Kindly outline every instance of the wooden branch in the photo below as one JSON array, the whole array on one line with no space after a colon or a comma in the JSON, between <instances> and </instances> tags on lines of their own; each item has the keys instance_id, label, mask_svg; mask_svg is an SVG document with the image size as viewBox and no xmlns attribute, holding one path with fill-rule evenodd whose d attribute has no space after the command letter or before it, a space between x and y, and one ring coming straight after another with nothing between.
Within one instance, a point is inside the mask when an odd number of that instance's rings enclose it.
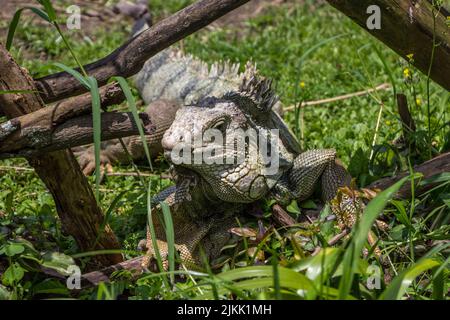
<instances>
[{"instance_id":1,"label":"wooden branch","mask_svg":"<svg viewBox=\"0 0 450 320\"><path fill-rule=\"evenodd\" d=\"M10 120L4 123L0 124L0 141L2 145L0 149L4 151L9 150L9 151L18 150L20 145L14 146L15 150L8 147L8 140L14 145L21 136L27 136L31 139L43 139L37 135L49 135L58 125L71 118L85 114L90 114L92 109L91 104L91 97L89 93L68 99L54 106L48 106L38 110ZM125 97L120 87L116 83L100 88L100 97L101 107L105 108L111 105L121 103ZM27 146L26 142L23 146Z\"/></svg>"},{"instance_id":2,"label":"wooden branch","mask_svg":"<svg viewBox=\"0 0 450 320\"><path fill-rule=\"evenodd\" d=\"M22 117L12 119L11 122L18 123L20 129L3 141L0 147L0 159L16 157L28 157L40 155L50 152L93 143L93 127L91 114L70 119L62 124L54 127L43 127L32 123L21 127L20 121ZM106 112L101 115L101 135L102 141L140 134L131 113ZM143 123L145 134L152 134L155 130L147 113L141 113L140 117Z\"/></svg>"},{"instance_id":3,"label":"wooden branch","mask_svg":"<svg viewBox=\"0 0 450 320\"><path fill-rule=\"evenodd\" d=\"M420 172L424 175L424 179L427 179L441 173L450 172L450 152L447 152L436 157L432 159L414 167L414 172ZM387 188L405 176L409 174L409 172L406 172L399 175L392 177L384 178L374 182L367 187L373 189L377 188L383 190ZM411 183L407 183L397 192L397 197L404 198L410 197L411 193ZM416 185L415 190L415 194L418 195L428 190L434 186L434 184L430 184L426 186Z\"/></svg>"},{"instance_id":4,"label":"wooden branch","mask_svg":"<svg viewBox=\"0 0 450 320\"><path fill-rule=\"evenodd\" d=\"M97 240L100 228L103 224L104 217L97 203L87 180L80 170L79 165L70 150L65 150L27 159L53 196L58 214L64 231L75 239L81 251L112 249L119 249L119 244L112 230L107 225L102 232L102 236ZM38 94L31 78L26 70L19 67L4 46L0 44L0 90L8 91L21 89L31 91L28 93L0 94L0 103L6 116L12 118L36 111L44 106L43 102ZM106 265L123 261L121 254L97 256L93 259L97 264Z\"/></svg>"},{"instance_id":5,"label":"wooden branch","mask_svg":"<svg viewBox=\"0 0 450 320\"><path fill-rule=\"evenodd\" d=\"M35 112L35 117L42 117L40 118L51 120L53 125L61 123L69 119L80 115L91 114L92 108L91 102L92 98L90 93L85 93L85 94L65 100L53 106L44 108ZM111 83L99 89L100 97L100 101L102 109L105 109L110 106L122 103L125 99L125 95L120 87L117 83Z\"/></svg>"},{"instance_id":6,"label":"wooden branch","mask_svg":"<svg viewBox=\"0 0 450 320\"><path fill-rule=\"evenodd\" d=\"M450 90L450 34L446 16L441 12L433 11L436 17L434 22L433 17L432 4L424 0L413 1L409 0L327 0L331 5L346 15L370 33L406 59L409 54L413 54L413 64L427 76L431 63L430 78L447 90ZM371 14L366 13L367 8L372 5L377 5L381 11L381 29L367 30L367 20ZM432 60L432 50L435 43L433 62ZM433 35L435 35L435 40L433 43Z\"/></svg>"},{"instance_id":7,"label":"wooden branch","mask_svg":"<svg viewBox=\"0 0 450 320\"><path fill-rule=\"evenodd\" d=\"M250 0L200 0L158 23L127 42L122 46L103 59L85 66L85 69L89 75L96 78L100 86L104 85L112 76L118 76L129 77L137 73L148 59L169 46L206 26L217 19ZM47 103L57 101L86 91L86 88L77 80L72 76L65 72L61 72L56 74L51 75L35 80L35 83L43 100Z\"/></svg>"}]
</instances>

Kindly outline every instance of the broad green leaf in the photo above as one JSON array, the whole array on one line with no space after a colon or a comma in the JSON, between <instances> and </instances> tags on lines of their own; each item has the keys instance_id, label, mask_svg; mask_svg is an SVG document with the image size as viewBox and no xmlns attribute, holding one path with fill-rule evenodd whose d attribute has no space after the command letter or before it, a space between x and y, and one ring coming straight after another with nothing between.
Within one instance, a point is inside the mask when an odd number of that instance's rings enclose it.
<instances>
[{"instance_id":1,"label":"broad green leaf","mask_svg":"<svg viewBox=\"0 0 450 320\"><path fill-rule=\"evenodd\" d=\"M32 289L34 294L54 294L65 295L69 295L69 291L67 287L59 281L55 279L45 279L45 280L33 286Z\"/></svg>"},{"instance_id":2,"label":"broad green leaf","mask_svg":"<svg viewBox=\"0 0 450 320\"><path fill-rule=\"evenodd\" d=\"M286 208L287 211L291 213L298 214L302 213L301 212L300 208L298 206L297 201L293 200Z\"/></svg>"},{"instance_id":3,"label":"broad green leaf","mask_svg":"<svg viewBox=\"0 0 450 320\"><path fill-rule=\"evenodd\" d=\"M76 264L73 258L69 256L62 253L56 252L46 252L42 257L43 263L42 261L42 266L47 268L52 269L63 275L69 275L71 274L68 269L72 266Z\"/></svg>"},{"instance_id":4,"label":"broad green leaf","mask_svg":"<svg viewBox=\"0 0 450 320\"><path fill-rule=\"evenodd\" d=\"M6 270L3 274L2 277L2 283L7 286L11 286L13 285L22 279L25 273L25 270L17 263L12 263Z\"/></svg>"},{"instance_id":5,"label":"broad green leaf","mask_svg":"<svg viewBox=\"0 0 450 320\"><path fill-rule=\"evenodd\" d=\"M317 209L317 205L316 204L313 200L309 199L300 203L301 208L308 209Z\"/></svg>"},{"instance_id":6,"label":"broad green leaf","mask_svg":"<svg viewBox=\"0 0 450 320\"><path fill-rule=\"evenodd\" d=\"M385 300L397 300L402 298L405 293L407 289L418 276L422 273L428 270L440 265L438 261L432 259L426 258L427 259L422 259L413 264L411 267L405 270L395 277L391 283L380 296L380 299Z\"/></svg>"},{"instance_id":7,"label":"broad green leaf","mask_svg":"<svg viewBox=\"0 0 450 320\"><path fill-rule=\"evenodd\" d=\"M21 244L17 243L9 243L11 244L7 244L4 249L5 254L10 257L13 256L23 253L25 249Z\"/></svg>"},{"instance_id":8,"label":"broad green leaf","mask_svg":"<svg viewBox=\"0 0 450 320\"><path fill-rule=\"evenodd\" d=\"M314 281L322 279L322 282L329 279L329 277L332 273L343 251L339 248L330 248L325 248L319 251L319 253L315 256L304 259L294 264L290 269L297 271L302 271L306 270L306 277Z\"/></svg>"}]
</instances>

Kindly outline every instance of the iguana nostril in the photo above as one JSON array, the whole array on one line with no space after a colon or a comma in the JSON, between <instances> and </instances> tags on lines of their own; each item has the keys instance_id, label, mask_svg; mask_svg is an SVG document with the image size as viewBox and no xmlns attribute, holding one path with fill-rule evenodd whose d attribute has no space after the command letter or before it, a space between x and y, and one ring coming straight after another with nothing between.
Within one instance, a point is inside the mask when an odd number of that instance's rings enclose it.
<instances>
[{"instance_id":1,"label":"iguana nostril","mask_svg":"<svg viewBox=\"0 0 450 320\"><path fill-rule=\"evenodd\" d=\"M184 135L183 137L182 135L178 137L178 142L184 142Z\"/></svg>"}]
</instances>

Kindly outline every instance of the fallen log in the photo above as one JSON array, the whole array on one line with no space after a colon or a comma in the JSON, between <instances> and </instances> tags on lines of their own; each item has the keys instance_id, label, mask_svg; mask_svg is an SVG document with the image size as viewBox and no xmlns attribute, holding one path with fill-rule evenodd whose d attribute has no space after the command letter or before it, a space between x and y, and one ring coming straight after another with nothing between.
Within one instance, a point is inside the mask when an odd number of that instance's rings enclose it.
<instances>
[{"instance_id":1,"label":"fallen log","mask_svg":"<svg viewBox=\"0 0 450 320\"><path fill-rule=\"evenodd\" d=\"M450 173L450 152L447 152L438 156L419 165L413 166L413 171L422 173L424 179L429 179L439 174L444 173ZM405 176L409 175L409 172L405 172L394 177L387 177L374 182L367 187L373 189L377 188L383 190L387 188ZM405 183L402 188L398 191L396 196L400 198L407 198L411 196L411 183ZM419 183L419 181L416 181L415 192L416 196L421 194L425 192L435 186L436 184L432 183L425 185Z\"/></svg>"},{"instance_id":2,"label":"fallen log","mask_svg":"<svg viewBox=\"0 0 450 320\"><path fill-rule=\"evenodd\" d=\"M117 271L124 270L134 272L135 275L139 275L143 272L142 263L144 257L141 256L136 258L125 261L105 268L101 270L86 273L81 276L81 288L87 288L95 286L102 282L106 283L110 282L112 274Z\"/></svg>"},{"instance_id":3,"label":"fallen log","mask_svg":"<svg viewBox=\"0 0 450 320\"><path fill-rule=\"evenodd\" d=\"M178 41L199 30L229 12L249 1L250 0L200 0L154 25L130 40L106 57L84 67L87 73L97 79L99 86L103 86L113 76L129 77L140 71L146 61L154 55ZM65 71L34 80L41 97L46 103L53 102L82 93L87 90L78 80Z\"/></svg>"},{"instance_id":4,"label":"fallen log","mask_svg":"<svg viewBox=\"0 0 450 320\"><path fill-rule=\"evenodd\" d=\"M70 119L63 123L53 127L30 125L22 126L21 117L10 120L13 125L18 127L19 129L5 139L0 146L0 159L19 157L29 157L36 156L55 151L93 143L93 124L91 114ZM101 135L102 141L135 135L139 135L138 128L131 113L108 112L101 115ZM155 129L147 113L140 113L139 115L142 122L145 134L149 134L154 133Z\"/></svg>"}]
</instances>

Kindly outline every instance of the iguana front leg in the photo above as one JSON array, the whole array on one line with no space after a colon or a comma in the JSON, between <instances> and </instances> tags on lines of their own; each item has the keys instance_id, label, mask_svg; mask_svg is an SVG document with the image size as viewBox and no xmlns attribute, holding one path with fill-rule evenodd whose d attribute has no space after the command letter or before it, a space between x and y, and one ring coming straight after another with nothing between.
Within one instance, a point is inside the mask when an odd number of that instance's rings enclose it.
<instances>
[{"instance_id":1,"label":"iguana front leg","mask_svg":"<svg viewBox=\"0 0 450 320\"><path fill-rule=\"evenodd\" d=\"M163 151L161 144L161 140L164 133L171 125L175 117L176 112L180 106L176 103L168 100L159 100L150 104L145 110L154 125L156 130L150 135L146 135L146 140L149 147L151 158L155 157ZM145 158L145 154L142 139L138 136L124 137L122 140L127 150L124 150L123 146L118 139L102 142L101 147L101 152L100 161L102 168L106 168L107 171L111 171L113 163L120 163L122 164L129 163L131 155L131 160L141 160ZM95 158L94 147L90 145L91 146L72 148L85 175L92 174L95 169Z\"/></svg>"},{"instance_id":2,"label":"iguana front leg","mask_svg":"<svg viewBox=\"0 0 450 320\"><path fill-rule=\"evenodd\" d=\"M351 177L336 158L336 151L332 149L318 149L316 150L310 150L300 154L294 160L293 166L281 180L274 189L275 197L284 203L294 199L301 201L309 198L318 187L321 187L322 198L326 203L335 197L339 188L345 186L349 186L351 181Z\"/></svg>"}]
</instances>

